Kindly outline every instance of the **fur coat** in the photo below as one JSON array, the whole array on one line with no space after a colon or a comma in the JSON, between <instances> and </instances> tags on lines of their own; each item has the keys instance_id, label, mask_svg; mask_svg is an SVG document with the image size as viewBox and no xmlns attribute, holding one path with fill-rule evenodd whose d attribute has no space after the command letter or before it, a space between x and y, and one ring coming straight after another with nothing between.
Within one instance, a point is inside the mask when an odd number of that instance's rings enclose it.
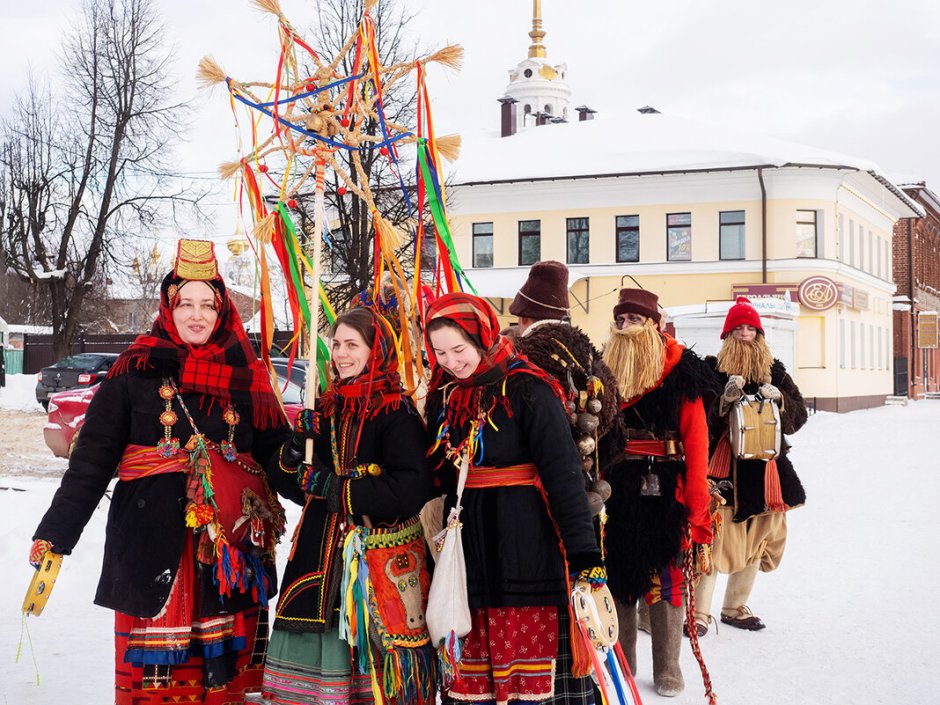
<instances>
[{"instance_id":1,"label":"fur coat","mask_svg":"<svg viewBox=\"0 0 940 705\"><path fill-rule=\"evenodd\" d=\"M735 509L733 521L739 522L765 511L764 492L765 460L738 460L729 475L734 487L722 493L729 506ZM787 435L797 432L807 421L806 406L798 388L787 372L783 363L775 359L771 368L771 384L780 390L783 403L780 415L782 434ZM788 456L789 444L784 438L777 464L783 499L788 508L794 508L806 503L805 491ZM710 408L708 418L710 451L714 451L719 440L728 428L728 416L719 414L720 399L716 399ZM717 371L717 359L710 355L705 361L714 371L722 389L729 379L728 375ZM748 394L755 394L760 386L756 383L748 383L743 390Z\"/></svg>"},{"instance_id":2,"label":"fur coat","mask_svg":"<svg viewBox=\"0 0 940 705\"><path fill-rule=\"evenodd\" d=\"M626 435L609 434L604 440L605 454L617 460L605 469L604 478L611 484L612 494L607 503L608 518L605 535L608 584L615 597L630 604L650 590L652 574L679 562L685 543L687 526L691 524L693 542L705 543L711 542L711 523L708 511L709 497L707 482L707 430L705 411L718 394L714 375L701 358L667 336L666 365L663 378L658 385L637 399L623 403L621 415L627 432L646 431L661 439L669 437L683 441L685 458L652 462L648 459L625 458ZM656 475L660 493L655 497L641 494L643 478L650 472Z\"/></svg>"}]
</instances>

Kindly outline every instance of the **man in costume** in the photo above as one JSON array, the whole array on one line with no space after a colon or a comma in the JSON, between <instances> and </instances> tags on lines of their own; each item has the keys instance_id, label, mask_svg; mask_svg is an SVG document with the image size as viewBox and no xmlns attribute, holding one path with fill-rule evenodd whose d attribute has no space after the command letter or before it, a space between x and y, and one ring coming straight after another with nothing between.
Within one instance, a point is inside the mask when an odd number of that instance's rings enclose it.
<instances>
[{"instance_id":1,"label":"man in costume","mask_svg":"<svg viewBox=\"0 0 940 705\"><path fill-rule=\"evenodd\" d=\"M508 311L520 320L513 341L518 351L557 380L566 394L568 415L572 433L580 454L586 489L593 514L599 514L609 494L609 485L598 476L601 469L595 466L597 442L619 422L619 408L615 379L587 335L579 328L571 325L568 291L568 268L558 261L542 261L532 266L527 279L513 300ZM588 705L595 700L590 678L572 678L570 663L559 663L556 668L555 696L550 702ZM564 636L568 626L563 624L560 633Z\"/></svg>"},{"instance_id":2,"label":"man in costume","mask_svg":"<svg viewBox=\"0 0 940 705\"><path fill-rule=\"evenodd\" d=\"M595 467L596 443L619 423L619 409L616 380L587 335L579 328L571 324L568 297L568 269L563 263L544 260L533 265L525 282L515 297L508 310L519 319L514 345L519 352L558 380L568 399L567 409L572 426L572 433L582 455L582 464L592 507L597 514L610 491L605 482L597 480L599 468Z\"/></svg>"},{"instance_id":3,"label":"man in costume","mask_svg":"<svg viewBox=\"0 0 940 705\"><path fill-rule=\"evenodd\" d=\"M610 589L617 603L620 626L620 641L632 670L636 666L637 599L643 598L649 606L653 653L653 677L657 694L676 697L685 688L679 660L684 615L683 602L686 590L681 563L690 543L710 544L712 537L707 479L708 442L705 407L716 394L713 374L699 357L659 329L661 317L656 294L640 289L621 289L613 314L611 333L602 357L618 381L624 435L611 434L604 440L602 453L617 458L603 470L613 491L607 503L606 547Z\"/></svg>"},{"instance_id":4,"label":"man in costume","mask_svg":"<svg viewBox=\"0 0 940 705\"><path fill-rule=\"evenodd\" d=\"M806 423L807 413L802 396L781 362L774 358L767 344L759 314L746 297L739 297L728 313L722 331L723 345L717 356L705 359L718 376L725 392L709 411L708 422L712 453L708 476L715 481L730 480L730 487L721 490L726 504L719 508L720 528L713 547L713 569L704 575L696 591L695 614L699 635L707 632L717 572L729 574L721 614L722 622L738 628L755 631L766 627L761 619L752 613L747 605L758 571L770 572L778 566L783 554L787 537L786 511L805 503L805 491L788 457L788 444L782 440L779 456L770 460L733 458L728 441L729 414L744 394L753 394L779 405L781 432L792 435Z\"/></svg>"}]
</instances>

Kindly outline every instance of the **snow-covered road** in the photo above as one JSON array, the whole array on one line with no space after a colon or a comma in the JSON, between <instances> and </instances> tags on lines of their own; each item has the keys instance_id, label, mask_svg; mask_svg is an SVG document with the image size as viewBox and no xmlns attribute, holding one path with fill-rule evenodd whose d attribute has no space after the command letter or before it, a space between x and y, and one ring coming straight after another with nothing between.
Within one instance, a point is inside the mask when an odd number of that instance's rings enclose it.
<instances>
[{"instance_id":1,"label":"snow-covered road","mask_svg":"<svg viewBox=\"0 0 940 705\"><path fill-rule=\"evenodd\" d=\"M780 570L759 577L750 605L769 626L763 632L749 633L722 626L702 639L702 647L721 705L859 704L940 703L940 668L935 664L940 618L932 603L940 573L936 540L940 526L937 509L940 499L940 401L921 401L906 407L887 407L841 415L817 413L793 440L792 460L807 489L808 504L789 515L790 541ZM74 554L66 559L54 595L41 618L30 618L28 625L40 678L38 685L27 639L19 665L14 663L21 630L20 606L32 569L25 563L31 535L58 484L53 478L0 475L0 559L6 567L0 587L0 703L6 705L61 703L99 705L111 702L113 670L112 613L92 604L100 564L108 500L103 498ZM683 695L671 701L677 705L704 703L701 679L690 649L684 644L682 664L687 686ZM645 703L663 702L651 689L649 636L640 634L638 680ZM714 597L717 608L723 591L723 578Z\"/></svg>"}]
</instances>

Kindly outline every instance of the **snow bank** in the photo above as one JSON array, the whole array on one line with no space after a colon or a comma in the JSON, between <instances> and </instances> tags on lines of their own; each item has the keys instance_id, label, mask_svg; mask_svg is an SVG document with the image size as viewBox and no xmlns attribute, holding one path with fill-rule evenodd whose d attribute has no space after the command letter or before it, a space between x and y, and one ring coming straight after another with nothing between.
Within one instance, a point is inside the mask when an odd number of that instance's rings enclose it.
<instances>
[{"instance_id":1,"label":"snow bank","mask_svg":"<svg viewBox=\"0 0 940 705\"><path fill-rule=\"evenodd\" d=\"M0 409L5 410L36 412L44 412L43 408L35 399L36 375L17 374L13 375L7 374L6 379L6 386L0 389Z\"/></svg>"}]
</instances>

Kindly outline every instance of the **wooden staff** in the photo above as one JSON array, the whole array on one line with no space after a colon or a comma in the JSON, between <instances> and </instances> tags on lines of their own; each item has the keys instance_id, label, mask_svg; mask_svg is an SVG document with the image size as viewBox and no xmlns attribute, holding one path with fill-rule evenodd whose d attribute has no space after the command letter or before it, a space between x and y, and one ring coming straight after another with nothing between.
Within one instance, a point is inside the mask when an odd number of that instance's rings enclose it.
<instances>
[{"instance_id":1,"label":"wooden staff","mask_svg":"<svg viewBox=\"0 0 940 705\"><path fill-rule=\"evenodd\" d=\"M307 384L305 392L305 407L313 409L319 385L317 360L319 313L320 306L319 293L321 250L324 227L324 202L325 180L324 170L325 162L322 156L318 154L316 160L313 250L311 264L313 281L308 299L310 306L310 328L309 332ZM314 439L306 439L305 459L308 464L313 464Z\"/></svg>"}]
</instances>

